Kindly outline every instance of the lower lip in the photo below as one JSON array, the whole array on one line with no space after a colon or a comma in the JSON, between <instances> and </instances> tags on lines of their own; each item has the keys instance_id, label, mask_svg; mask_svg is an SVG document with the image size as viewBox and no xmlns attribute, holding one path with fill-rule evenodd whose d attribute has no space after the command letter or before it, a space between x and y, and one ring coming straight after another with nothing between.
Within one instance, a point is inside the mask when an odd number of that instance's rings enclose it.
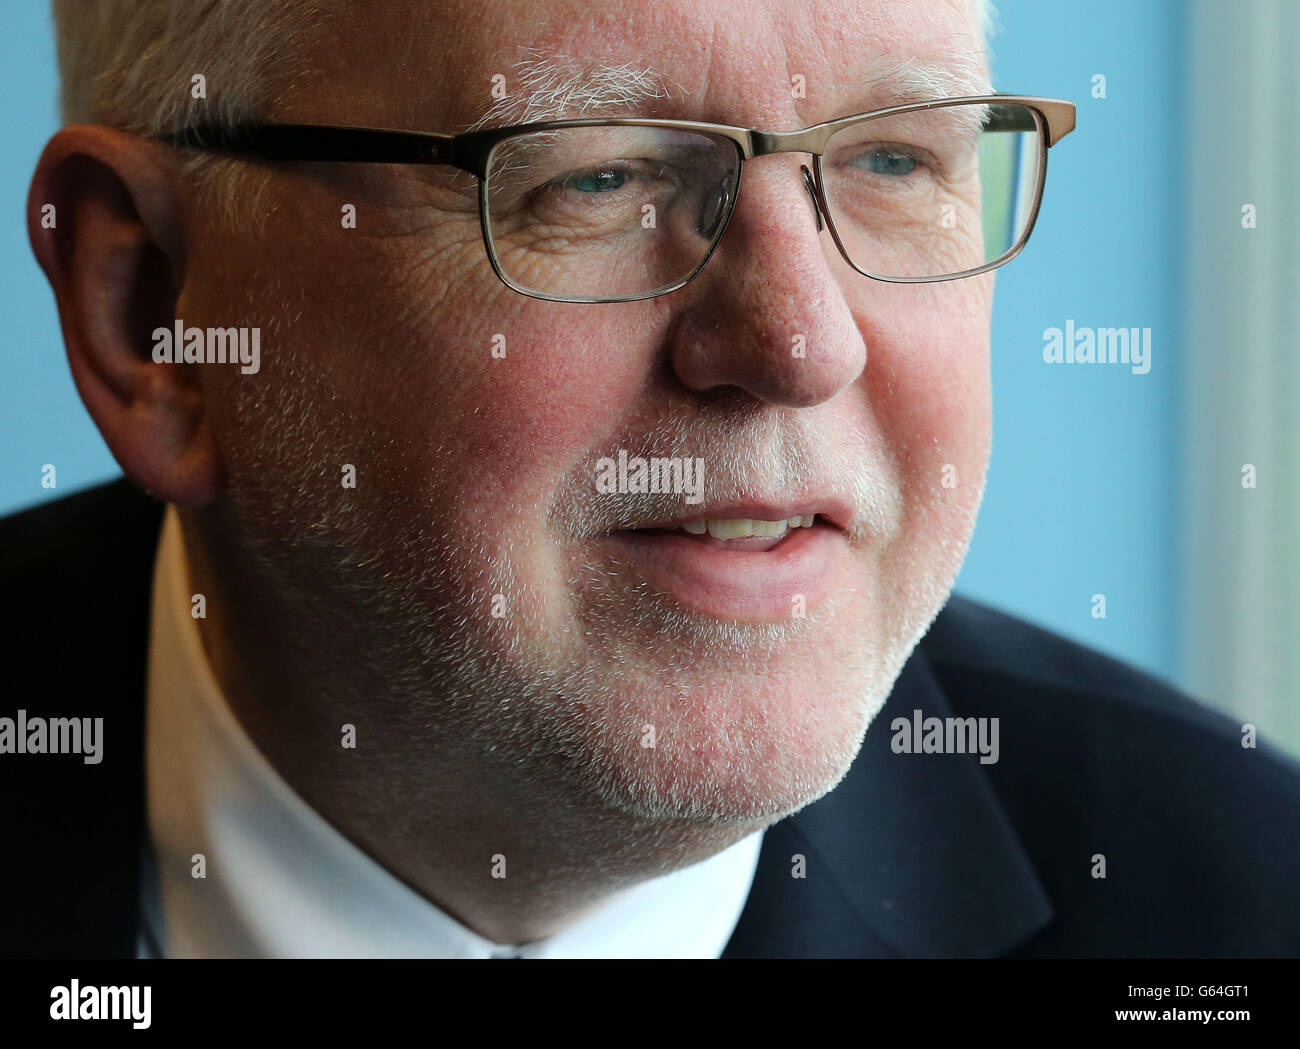
<instances>
[{"instance_id":1,"label":"lower lip","mask_svg":"<svg viewBox=\"0 0 1300 1049\"><path fill-rule=\"evenodd\" d=\"M773 621L790 618L799 607L796 598L802 596L804 609L812 611L842 574L848 547L842 533L831 526L819 523L809 528L793 528L777 546L761 552L727 549L680 534L619 531L604 540L617 548L626 562L657 590L673 595L682 606L716 618Z\"/></svg>"}]
</instances>

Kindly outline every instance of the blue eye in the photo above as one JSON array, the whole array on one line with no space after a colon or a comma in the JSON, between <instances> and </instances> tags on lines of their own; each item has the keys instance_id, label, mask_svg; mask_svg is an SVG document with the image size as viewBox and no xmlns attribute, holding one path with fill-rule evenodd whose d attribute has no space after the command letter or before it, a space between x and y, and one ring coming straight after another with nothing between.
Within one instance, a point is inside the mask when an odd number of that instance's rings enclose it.
<instances>
[{"instance_id":1,"label":"blue eye","mask_svg":"<svg viewBox=\"0 0 1300 1049\"><path fill-rule=\"evenodd\" d=\"M570 184L578 191L584 193L605 193L621 188L627 181L626 172L610 169L588 171L573 178Z\"/></svg>"},{"instance_id":2,"label":"blue eye","mask_svg":"<svg viewBox=\"0 0 1300 1049\"><path fill-rule=\"evenodd\" d=\"M894 176L904 176L912 173L917 168L917 162L915 158L900 152L878 150L867 155L865 166L874 174Z\"/></svg>"}]
</instances>

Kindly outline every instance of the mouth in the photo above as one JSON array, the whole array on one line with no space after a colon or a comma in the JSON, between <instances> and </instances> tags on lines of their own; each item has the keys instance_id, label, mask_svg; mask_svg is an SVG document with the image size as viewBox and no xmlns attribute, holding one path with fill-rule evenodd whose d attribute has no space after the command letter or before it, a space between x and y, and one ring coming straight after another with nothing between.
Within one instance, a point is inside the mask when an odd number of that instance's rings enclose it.
<instances>
[{"instance_id":1,"label":"mouth","mask_svg":"<svg viewBox=\"0 0 1300 1049\"><path fill-rule=\"evenodd\" d=\"M622 563L659 591L673 596L681 606L718 618L767 622L806 615L842 580L849 565L849 548L845 533L851 514L847 507L833 503L780 504L749 504L712 507L608 534L604 541L617 549Z\"/></svg>"},{"instance_id":2,"label":"mouth","mask_svg":"<svg viewBox=\"0 0 1300 1049\"><path fill-rule=\"evenodd\" d=\"M814 512L776 520L735 517L696 518L665 526L631 530L634 534L683 536L718 549L748 553L760 553L775 549L798 530L826 524Z\"/></svg>"},{"instance_id":3,"label":"mouth","mask_svg":"<svg viewBox=\"0 0 1300 1049\"><path fill-rule=\"evenodd\" d=\"M801 529L829 528L842 533L847 530L853 515L852 508L846 503L831 499L815 499L798 502L756 501L721 503L697 509L690 508L675 516L637 524L621 531L643 534L686 535L698 541L740 552L760 552L772 549Z\"/></svg>"}]
</instances>

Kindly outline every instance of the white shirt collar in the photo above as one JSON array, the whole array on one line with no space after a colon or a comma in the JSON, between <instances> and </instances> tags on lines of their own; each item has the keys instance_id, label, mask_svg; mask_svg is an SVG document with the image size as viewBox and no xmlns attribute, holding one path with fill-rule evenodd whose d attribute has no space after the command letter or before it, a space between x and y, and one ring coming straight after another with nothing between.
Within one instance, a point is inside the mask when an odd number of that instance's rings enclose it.
<instances>
[{"instance_id":1,"label":"white shirt collar","mask_svg":"<svg viewBox=\"0 0 1300 1049\"><path fill-rule=\"evenodd\" d=\"M278 775L237 722L212 674L193 618L178 515L167 507L155 567L148 674L146 762L149 831L153 847L142 881L142 956L191 957L488 957L499 956L595 958L719 957L735 927L751 888L763 836L759 831L703 862L624 890L556 935L520 948L499 946L471 931L388 872L334 828ZM206 878L192 877L195 854L204 856Z\"/></svg>"}]
</instances>

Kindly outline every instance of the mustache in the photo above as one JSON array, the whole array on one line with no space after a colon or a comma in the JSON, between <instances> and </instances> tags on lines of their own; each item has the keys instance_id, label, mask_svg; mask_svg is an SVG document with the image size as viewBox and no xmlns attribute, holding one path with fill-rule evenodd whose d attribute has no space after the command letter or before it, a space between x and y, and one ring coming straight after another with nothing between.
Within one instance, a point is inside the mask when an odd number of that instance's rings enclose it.
<instances>
[{"instance_id":1,"label":"mustache","mask_svg":"<svg viewBox=\"0 0 1300 1049\"><path fill-rule=\"evenodd\" d=\"M715 409L667 415L641 431L620 433L610 444L591 450L563 481L549 513L550 526L569 539L586 539L676 516L699 516L700 505L759 500L793 504L800 500L837 498L853 508L848 538L889 535L900 527L902 512L901 473L889 454L864 431L823 416L819 422L792 412L781 413ZM703 500L684 490L640 491L601 491L601 473L621 460L678 461L689 481L692 459L701 467Z\"/></svg>"}]
</instances>

